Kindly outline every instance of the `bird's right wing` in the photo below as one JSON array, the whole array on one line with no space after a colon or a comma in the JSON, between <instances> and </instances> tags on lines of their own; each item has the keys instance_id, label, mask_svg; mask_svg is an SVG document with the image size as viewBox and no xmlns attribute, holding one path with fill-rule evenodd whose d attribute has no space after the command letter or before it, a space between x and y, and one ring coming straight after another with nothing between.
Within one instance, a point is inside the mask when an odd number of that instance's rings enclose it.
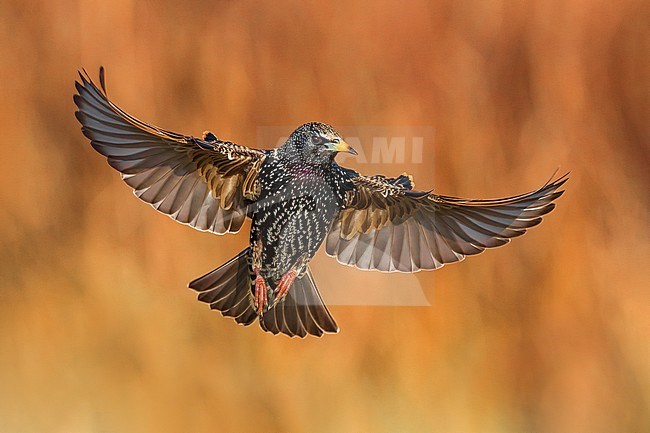
<instances>
[{"instance_id":1,"label":"bird's right wing","mask_svg":"<svg viewBox=\"0 0 650 433\"><path fill-rule=\"evenodd\" d=\"M430 192L413 191L412 179L405 175L394 178L379 176L366 177L349 170L354 188L348 192L348 202L333 224L326 241L326 254L336 257L340 263L354 266L361 269L386 271L413 272L423 269L437 269L445 264L462 260L468 255L478 254L486 249L506 244L510 239L525 233L527 229L541 223L542 216L554 209L554 202L564 191L557 191L568 179L568 174L548 183L537 190L516 196L487 200L473 200L437 195Z\"/></svg>"},{"instance_id":2,"label":"bird's right wing","mask_svg":"<svg viewBox=\"0 0 650 433\"><path fill-rule=\"evenodd\" d=\"M136 195L159 211L179 221L200 230L221 234L239 231L247 214L247 204L255 200L258 195L257 175L266 156L266 152L217 139L211 134L201 139L168 131L143 122L126 113L107 98L104 82L104 69L100 68L100 90L84 71L80 73L81 81L75 83L78 93L73 98L79 110L74 114L82 125L82 131L96 150L107 158L110 165L121 173L123 180L134 189Z\"/></svg>"}]
</instances>

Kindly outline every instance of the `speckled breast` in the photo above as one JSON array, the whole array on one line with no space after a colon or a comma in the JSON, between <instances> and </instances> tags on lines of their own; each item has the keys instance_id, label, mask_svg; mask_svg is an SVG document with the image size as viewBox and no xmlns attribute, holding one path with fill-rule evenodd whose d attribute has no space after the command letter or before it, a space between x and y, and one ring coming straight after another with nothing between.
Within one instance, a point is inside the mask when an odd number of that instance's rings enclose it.
<instances>
[{"instance_id":1,"label":"speckled breast","mask_svg":"<svg viewBox=\"0 0 650 433\"><path fill-rule=\"evenodd\" d=\"M273 280L277 280L299 261L305 263L312 258L324 239L339 209L340 200L325 176L316 170L302 170L299 174L285 168L282 173L277 173L283 169L277 168L272 176L263 169L260 178L263 192L256 203L251 232L251 245L261 244L260 258L262 275Z\"/></svg>"}]
</instances>

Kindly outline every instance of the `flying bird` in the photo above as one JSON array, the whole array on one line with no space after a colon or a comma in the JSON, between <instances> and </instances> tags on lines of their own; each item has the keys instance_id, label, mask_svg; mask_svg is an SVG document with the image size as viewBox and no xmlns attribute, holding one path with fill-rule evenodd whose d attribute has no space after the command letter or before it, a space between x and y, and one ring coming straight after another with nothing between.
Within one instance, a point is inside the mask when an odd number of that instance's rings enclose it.
<instances>
[{"instance_id":1,"label":"flying bird","mask_svg":"<svg viewBox=\"0 0 650 433\"><path fill-rule=\"evenodd\" d=\"M107 98L103 67L99 69L100 87L95 84L85 70L79 73L74 100L78 108L75 114L93 148L105 157L139 198L173 219L199 230L222 234L239 232L246 218L251 218L250 245L225 264L189 283L189 287L198 292L198 299L244 326L258 320L263 331L301 337L338 332L338 327L320 296L308 264L324 241L327 253L343 264L366 270L407 273L435 269L508 242L541 222L542 216L554 209L554 201L564 192L559 188L569 179L566 174L529 193L499 199L483 200L464 199L415 190L412 177L406 174L391 178L383 175L366 176L337 164L335 158L339 152L356 153L333 127L319 122L307 123L297 128L280 148L260 150L226 141L207 131L200 138L168 131L136 119Z\"/></svg>"}]
</instances>

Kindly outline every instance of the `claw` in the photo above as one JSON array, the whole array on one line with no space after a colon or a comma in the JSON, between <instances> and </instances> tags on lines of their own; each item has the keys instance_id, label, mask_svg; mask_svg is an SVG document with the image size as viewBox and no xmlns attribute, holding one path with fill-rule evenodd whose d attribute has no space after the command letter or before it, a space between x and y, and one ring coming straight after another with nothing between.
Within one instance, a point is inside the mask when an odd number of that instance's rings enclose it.
<instances>
[{"instance_id":1,"label":"claw","mask_svg":"<svg viewBox=\"0 0 650 433\"><path fill-rule=\"evenodd\" d=\"M264 278L260 274L256 269L255 287L254 306L260 316L264 312L264 308L267 306L268 302L267 286Z\"/></svg>"},{"instance_id":2,"label":"claw","mask_svg":"<svg viewBox=\"0 0 650 433\"><path fill-rule=\"evenodd\" d=\"M297 271L291 268L288 272L283 275L275 290L275 298L273 303L273 307L287 296L289 289L298 275Z\"/></svg>"}]
</instances>

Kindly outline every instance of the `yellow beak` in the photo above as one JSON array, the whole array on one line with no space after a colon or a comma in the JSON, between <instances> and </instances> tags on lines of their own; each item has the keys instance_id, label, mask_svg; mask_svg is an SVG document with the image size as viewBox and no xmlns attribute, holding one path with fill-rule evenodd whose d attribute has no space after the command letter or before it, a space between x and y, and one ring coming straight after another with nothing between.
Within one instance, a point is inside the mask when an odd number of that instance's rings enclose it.
<instances>
[{"instance_id":1,"label":"yellow beak","mask_svg":"<svg viewBox=\"0 0 650 433\"><path fill-rule=\"evenodd\" d=\"M347 143L343 140L341 140L337 143L330 143L328 146L329 149L338 152L345 152L349 153L353 155L358 155L358 152L355 150Z\"/></svg>"}]
</instances>

